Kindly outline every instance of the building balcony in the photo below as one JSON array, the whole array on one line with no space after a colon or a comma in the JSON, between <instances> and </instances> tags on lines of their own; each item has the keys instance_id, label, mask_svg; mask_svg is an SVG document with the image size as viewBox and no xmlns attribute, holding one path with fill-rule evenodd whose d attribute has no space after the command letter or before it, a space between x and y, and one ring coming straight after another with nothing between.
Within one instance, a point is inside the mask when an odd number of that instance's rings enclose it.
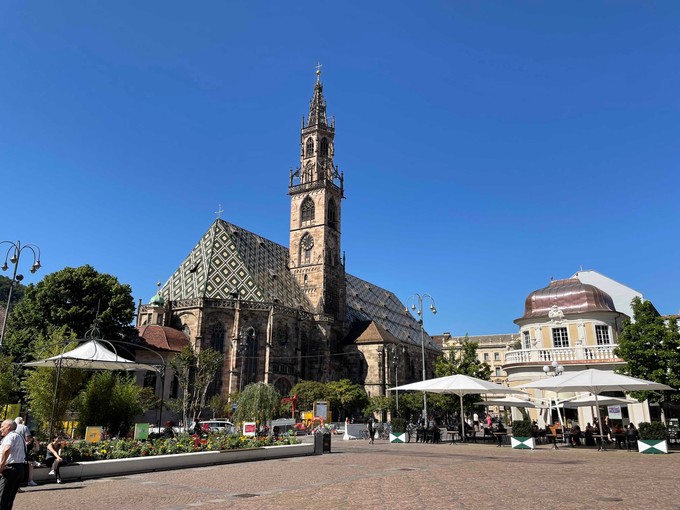
<instances>
[{"instance_id":1,"label":"building balcony","mask_svg":"<svg viewBox=\"0 0 680 510\"><path fill-rule=\"evenodd\" d=\"M545 364L554 361L572 364L585 363L622 363L623 359L616 357L613 350L617 347L616 343L607 345L567 347L561 348L545 348L525 349L508 351L505 355L505 362L504 367L511 365L534 364Z\"/></svg>"}]
</instances>

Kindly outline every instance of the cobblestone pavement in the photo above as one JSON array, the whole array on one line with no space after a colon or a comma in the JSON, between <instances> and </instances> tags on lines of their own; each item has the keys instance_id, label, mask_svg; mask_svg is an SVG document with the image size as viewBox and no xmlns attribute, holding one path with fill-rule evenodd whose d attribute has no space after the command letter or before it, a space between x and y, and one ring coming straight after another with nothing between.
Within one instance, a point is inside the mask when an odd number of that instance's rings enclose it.
<instances>
[{"instance_id":1,"label":"cobblestone pavement","mask_svg":"<svg viewBox=\"0 0 680 510\"><path fill-rule=\"evenodd\" d=\"M617 450L598 452L592 449L538 447L535 451L498 448L493 445L395 444L379 441L372 445L363 440L343 441L334 437L330 454L315 456L159 472L60 484L48 484L24 489L15 502L16 509L153 509L173 510L196 509L364 509L523 509L680 509L678 478L680 471L680 454L648 455Z\"/></svg>"}]
</instances>

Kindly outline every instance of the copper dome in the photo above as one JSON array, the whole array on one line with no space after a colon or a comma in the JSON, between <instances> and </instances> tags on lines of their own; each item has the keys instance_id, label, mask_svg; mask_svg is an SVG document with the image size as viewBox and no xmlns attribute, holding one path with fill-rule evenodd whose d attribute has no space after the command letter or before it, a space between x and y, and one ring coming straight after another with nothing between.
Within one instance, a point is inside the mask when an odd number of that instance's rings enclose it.
<instances>
[{"instance_id":1,"label":"copper dome","mask_svg":"<svg viewBox=\"0 0 680 510\"><path fill-rule=\"evenodd\" d=\"M552 281L548 287L534 291L526 298L524 315L521 319L548 317L550 309L556 305L564 315L577 314L593 312L616 312L614 304L610 295L595 286L583 283L577 278Z\"/></svg>"}]
</instances>

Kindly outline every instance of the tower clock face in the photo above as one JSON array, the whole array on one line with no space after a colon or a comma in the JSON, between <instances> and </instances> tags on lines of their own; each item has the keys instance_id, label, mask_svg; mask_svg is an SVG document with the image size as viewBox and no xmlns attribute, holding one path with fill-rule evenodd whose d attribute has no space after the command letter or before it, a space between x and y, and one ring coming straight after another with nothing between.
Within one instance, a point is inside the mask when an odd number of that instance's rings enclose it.
<instances>
[{"instance_id":1,"label":"tower clock face","mask_svg":"<svg viewBox=\"0 0 680 510\"><path fill-rule=\"evenodd\" d=\"M314 241L311 235L305 235L302 240L302 248L307 251L312 249L314 245Z\"/></svg>"}]
</instances>

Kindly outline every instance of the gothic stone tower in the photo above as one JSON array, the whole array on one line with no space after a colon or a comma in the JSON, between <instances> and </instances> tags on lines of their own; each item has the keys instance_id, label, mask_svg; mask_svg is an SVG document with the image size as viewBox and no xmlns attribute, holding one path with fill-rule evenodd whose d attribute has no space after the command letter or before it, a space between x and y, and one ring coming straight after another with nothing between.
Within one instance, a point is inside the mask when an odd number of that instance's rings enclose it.
<instances>
[{"instance_id":1,"label":"gothic stone tower","mask_svg":"<svg viewBox=\"0 0 680 510\"><path fill-rule=\"evenodd\" d=\"M314 312L338 323L344 323L346 307L344 262L341 258L341 201L343 197L343 177L334 165L334 138L335 130L334 119L328 125L326 107L319 70L317 70L317 79L307 121L302 117L300 167L291 174L289 192L291 199L290 242L290 269L314 308Z\"/></svg>"}]
</instances>

